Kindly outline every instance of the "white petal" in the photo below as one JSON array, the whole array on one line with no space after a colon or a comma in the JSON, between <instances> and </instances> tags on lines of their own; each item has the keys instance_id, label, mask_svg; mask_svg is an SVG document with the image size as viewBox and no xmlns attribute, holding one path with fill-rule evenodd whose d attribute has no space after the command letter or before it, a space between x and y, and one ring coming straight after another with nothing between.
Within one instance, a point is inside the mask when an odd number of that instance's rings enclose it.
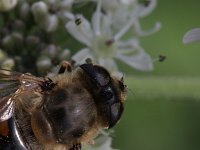
<instances>
[{"instance_id":1,"label":"white petal","mask_svg":"<svg viewBox=\"0 0 200 150\"><path fill-rule=\"evenodd\" d=\"M45 27L44 27L47 32L54 32L58 27L59 21L57 16L55 15L48 15L47 19L46 17Z\"/></svg>"},{"instance_id":2,"label":"white petal","mask_svg":"<svg viewBox=\"0 0 200 150\"><path fill-rule=\"evenodd\" d=\"M123 4L128 5L130 5L136 2L136 0L120 0Z\"/></svg>"},{"instance_id":3,"label":"white petal","mask_svg":"<svg viewBox=\"0 0 200 150\"><path fill-rule=\"evenodd\" d=\"M71 20L75 20L75 18L74 14L70 13L72 12L65 11L62 11L58 12L58 14L64 23L66 23Z\"/></svg>"},{"instance_id":4,"label":"white petal","mask_svg":"<svg viewBox=\"0 0 200 150\"><path fill-rule=\"evenodd\" d=\"M114 72L118 72L118 69L116 64L114 60L110 58L105 59L103 58L99 58L99 63L98 61L99 65L102 65L103 66L111 72L114 73Z\"/></svg>"},{"instance_id":5,"label":"white petal","mask_svg":"<svg viewBox=\"0 0 200 150\"><path fill-rule=\"evenodd\" d=\"M117 54L116 58L124 62L130 66L139 70L144 71L152 71L153 69L153 63L150 56L146 53L143 51L139 51L138 54L132 55L133 56L128 56L121 54Z\"/></svg>"},{"instance_id":6,"label":"white petal","mask_svg":"<svg viewBox=\"0 0 200 150\"><path fill-rule=\"evenodd\" d=\"M139 6L141 7L139 11L141 11L139 13L140 17L144 17L148 15L153 11L157 4L157 0L150 0L150 3L148 7L147 5L147 7L143 5L144 6Z\"/></svg>"},{"instance_id":7,"label":"white petal","mask_svg":"<svg viewBox=\"0 0 200 150\"><path fill-rule=\"evenodd\" d=\"M96 10L93 14L92 19L92 27L94 31L95 35L97 35L97 36L101 34L100 28L101 16L102 15L101 12L101 8L102 0L98 0L97 2L97 6Z\"/></svg>"},{"instance_id":8,"label":"white petal","mask_svg":"<svg viewBox=\"0 0 200 150\"><path fill-rule=\"evenodd\" d=\"M137 48L138 46L139 48L139 43L138 39L134 38L131 38L126 41L120 41L116 42L116 44L119 50L123 51L125 49L132 49L133 50Z\"/></svg>"},{"instance_id":9,"label":"white petal","mask_svg":"<svg viewBox=\"0 0 200 150\"><path fill-rule=\"evenodd\" d=\"M101 29L102 35L104 35L108 37L109 38L111 38L112 34L111 25L112 24L112 20L111 15L102 15L102 22Z\"/></svg>"},{"instance_id":10,"label":"white petal","mask_svg":"<svg viewBox=\"0 0 200 150\"><path fill-rule=\"evenodd\" d=\"M111 12L115 10L119 7L119 3L118 0L102 0L102 6L104 10L105 8L106 12L110 12L111 10Z\"/></svg>"},{"instance_id":11,"label":"white petal","mask_svg":"<svg viewBox=\"0 0 200 150\"><path fill-rule=\"evenodd\" d=\"M84 17L80 15L75 18L80 18L81 23L78 25L76 25L75 20L69 21L66 25L66 27L69 33L75 38L82 43L88 46L89 48L92 44L93 36L93 32L91 28L90 24Z\"/></svg>"},{"instance_id":12,"label":"white petal","mask_svg":"<svg viewBox=\"0 0 200 150\"><path fill-rule=\"evenodd\" d=\"M183 43L186 44L194 42L200 41L200 28L196 28L192 29L187 32L186 33L183 38Z\"/></svg>"},{"instance_id":13,"label":"white petal","mask_svg":"<svg viewBox=\"0 0 200 150\"><path fill-rule=\"evenodd\" d=\"M121 26L123 27L114 35L114 40L117 41L123 37L130 29L133 25L135 21L135 18L132 18L127 21L126 22L124 25L125 26Z\"/></svg>"},{"instance_id":14,"label":"white petal","mask_svg":"<svg viewBox=\"0 0 200 150\"><path fill-rule=\"evenodd\" d=\"M156 22L153 28L150 29L145 31L142 30L141 27L140 23L138 22L139 21L135 22L134 26L135 24L135 30L137 34L141 36L145 36L150 35L160 30L161 26L161 23L160 22Z\"/></svg>"},{"instance_id":15,"label":"white petal","mask_svg":"<svg viewBox=\"0 0 200 150\"><path fill-rule=\"evenodd\" d=\"M84 147L83 146L83 150L114 150L111 146L112 142L112 138L108 136L102 135L95 140L95 144L90 146Z\"/></svg>"},{"instance_id":16,"label":"white petal","mask_svg":"<svg viewBox=\"0 0 200 150\"><path fill-rule=\"evenodd\" d=\"M59 4L60 2L60 6L62 9L69 10L70 10L73 4L74 0L63 0L59 2L55 1Z\"/></svg>"},{"instance_id":17,"label":"white petal","mask_svg":"<svg viewBox=\"0 0 200 150\"><path fill-rule=\"evenodd\" d=\"M92 57L91 53L90 49L86 48L79 50L76 54L72 56L72 60L74 60L77 65L80 64L82 64L86 62L84 61L88 58L91 58L92 60L93 56Z\"/></svg>"}]
</instances>

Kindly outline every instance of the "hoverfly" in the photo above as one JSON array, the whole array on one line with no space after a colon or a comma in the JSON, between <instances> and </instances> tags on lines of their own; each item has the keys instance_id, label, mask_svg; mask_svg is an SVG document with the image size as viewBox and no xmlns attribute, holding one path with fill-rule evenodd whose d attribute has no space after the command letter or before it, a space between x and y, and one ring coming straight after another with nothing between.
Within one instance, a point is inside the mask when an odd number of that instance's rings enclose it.
<instances>
[{"instance_id":1,"label":"hoverfly","mask_svg":"<svg viewBox=\"0 0 200 150\"><path fill-rule=\"evenodd\" d=\"M124 109L123 104L126 93L126 87L123 82L123 80L111 75L104 67L90 63L86 63L79 66L72 66L68 61L62 61L58 74L50 78L46 77L37 77L28 73L22 73L0 69L0 126L7 123L10 131L10 140L14 148L24 150L28 149L76 150L81 150L81 145L89 143L103 128L112 128L120 119Z\"/></svg>"}]
</instances>

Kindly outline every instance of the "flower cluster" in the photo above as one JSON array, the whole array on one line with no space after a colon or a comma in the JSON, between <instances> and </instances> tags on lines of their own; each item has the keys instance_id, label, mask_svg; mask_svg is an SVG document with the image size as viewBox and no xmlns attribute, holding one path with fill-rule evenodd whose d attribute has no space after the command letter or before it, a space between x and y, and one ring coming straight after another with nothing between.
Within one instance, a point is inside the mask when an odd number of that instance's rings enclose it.
<instances>
[{"instance_id":1,"label":"flower cluster","mask_svg":"<svg viewBox=\"0 0 200 150\"><path fill-rule=\"evenodd\" d=\"M52 66L57 64L62 59L69 59L70 51L67 49L73 49L73 47L69 47L64 46L55 40L55 38L62 37L65 32L63 27L64 25L69 33L78 41L86 46L79 50L73 55L72 59L77 63L83 63L87 58L91 58L95 62L106 67L111 71L116 72L118 68L115 61L121 61L134 68L144 71L148 71L153 69L153 62L150 56L145 51L140 44L139 39L140 36L146 36L155 32L160 29L160 22L156 23L154 28L147 31L142 31L139 19L148 15L156 7L156 0L147 1L146 3L140 3L136 0L64 0L60 1L52 0L41 1L23 0L16 0L11 2L2 0L1 1L0 11L4 11L1 15L2 26L0 30L0 48L13 58L16 67L19 71L23 71L37 72L40 74L45 74ZM96 9L93 13L91 19L79 13L74 13L73 6L81 3L85 4L87 1L96 5ZM30 58L24 57L28 53ZM33 71L28 69L33 67ZM28 59L22 59L22 55L24 58Z\"/></svg>"},{"instance_id":2,"label":"flower cluster","mask_svg":"<svg viewBox=\"0 0 200 150\"><path fill-rule=\"evenodd\" d=\"M1 64L9 57L9 61L5 61L13 64L5 66L13 66L6 69L16 68L14 69L23 72L30 72L36 74L44 75L54 66L58 64L61 60L65 59L69 59L70 51L60 43L60 39L54 37L59 37L59 34L62 38L62 33L65 34L65 30L62 23L67 21L65 21L67 17L63 16L70 16L71 7L74 1L70 0L64 0L60 1L52 0L43 1L21 0L14 0L10 1L0 0L0 49L4 52L6 57L0 60Z\"/></svg>"},{"instance_id":3,"label":"flower cluster","mask_svg":"<svg viewBox=\"0 0 200 150\"><path fill-rule=\"evenodd\" d=\"M96 9L92 16L91 21L88 21L83 15L79 14L75 15L73 20L69 21L66 25L67 30L73 37L86 46L86 47L77 52L72 58L75 62L80 63L84 63L85 59L89 57L97 63L106 67L113 72L118 71L118 68L114 60L118 60L123 62L134 68L144 71L149 71L153 69L153 62L150 56L145 51L141 46L139 42L139 37L148 35L153 33L160 29L160 23L156 23L155 27L152 29L147 31L143 31L140 26L139 19L149 14L154 8L156 4L156 0L151 0L148 5L141 4L136 0L112 0L108 1L104 0L96 0L97 4ZM78 17L81 21L81 24L76 24L76 20ZM128 39L124 39L123 37L128 35Z\"/></svg>"}]
</instances>

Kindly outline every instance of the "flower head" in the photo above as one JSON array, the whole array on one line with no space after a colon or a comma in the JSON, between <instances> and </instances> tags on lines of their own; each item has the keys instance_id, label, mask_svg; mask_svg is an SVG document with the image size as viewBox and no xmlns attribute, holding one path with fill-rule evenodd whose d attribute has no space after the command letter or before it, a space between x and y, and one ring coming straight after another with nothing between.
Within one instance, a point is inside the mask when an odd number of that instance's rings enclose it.
<instances>
[{"instance_id":1,"label":"flower head","mask_svg":"<svg viewBox=\"0 0 200 150\"><path fill-rule=\"evenodd\" d=\"M101 11L104 3L105 6L104 0L98 0L96 10L92 16L91 23L85 17L81 15L75 15L73 20L69 21L66 25L68 32L77 40L86 46L86 47L77 52L72 58L74 60L78 63L83 63L88 57L93 59L97 63L104 66L110 70L114 72L118 70L115 60L118 60L123 62L134 68L141 70L146 70L148 71L153 69L153 66L151 58L144 50L140 45L138 39L135 37L131 37L127 40L123 40L122 38L128 31L134 27L138 33L145 35L150 33L150 31L146 32L142 32L139 25L138 20L142 13L138 13L139 11L134 9L135 7L131 8L131 11L124 11L126 10L121 11L121 7L122 1L114 3L117 5L116 10L112 12L104 13ZM119 27L115 27L116 21L120 21L122 17L113 15L119 11L123 14L120 15L126 15L127 19L121 23ZM80 18L81 22L78 26L75 22L76 18ZM152 30L151 33L155 31L155 29ZM133 6L136 1L133 1ZM124 4L126 0L123 0ZM156 31L157 29L160 27L156 27Z\"/></svg>"},{"instance_id":2,"label":"flower head","mask_svg":"<svg viewBox=\"0 0 200 150\"><path fill-rule=\"evenodd\" d=\"M131 22L132 20L132 26L136 27L135 28L135 31L140 35L147 35L152 33L156 31L160 28L160 23L158 22L153 30L150 31L152 32L144 32L140 29L139 20L137 19L142 18L150 14L154 9L157 3L157 0L151 0L147 5L139 3L137 0L103 0L102 3L103 10L104 8L106 12L112 16L112 26L115 28L119 29L123 27L127 22Z\"/></svg>"}]
</instances>

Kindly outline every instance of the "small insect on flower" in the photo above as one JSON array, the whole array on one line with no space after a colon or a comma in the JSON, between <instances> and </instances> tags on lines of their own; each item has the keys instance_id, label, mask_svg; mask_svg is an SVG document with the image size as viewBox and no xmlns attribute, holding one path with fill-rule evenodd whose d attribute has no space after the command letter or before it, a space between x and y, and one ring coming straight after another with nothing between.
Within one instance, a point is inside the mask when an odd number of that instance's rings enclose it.
<instances>
[{"instance_id":1,"label":"small insect on flower","mask_svg":"<svg viewBox=\"0 0 200 150\"><path fill-rule=\"evenodd\" d=\"M86 63L79 66L72 66L69 62L65 61L61 63L61 65L58 74L51 78L36 77L28 73L23 74L2 69L0 71L0 126L7 123L7 127L10 131L11 141L16 149L24 150L28 149L74 150L80 150L82 145L89 143L103 128L113 128L120 119L124 109L123 104L126 93L126 87L123 82L123 80L111 75L104 67L90 63ZM0 148L7 148L5 144L1 144ZM9 134L4 132L2 135ZM11 146L10 142L7 146ZM2 143L1 138L0 139L0 143Z\"/></svg>"}]
</instances>

